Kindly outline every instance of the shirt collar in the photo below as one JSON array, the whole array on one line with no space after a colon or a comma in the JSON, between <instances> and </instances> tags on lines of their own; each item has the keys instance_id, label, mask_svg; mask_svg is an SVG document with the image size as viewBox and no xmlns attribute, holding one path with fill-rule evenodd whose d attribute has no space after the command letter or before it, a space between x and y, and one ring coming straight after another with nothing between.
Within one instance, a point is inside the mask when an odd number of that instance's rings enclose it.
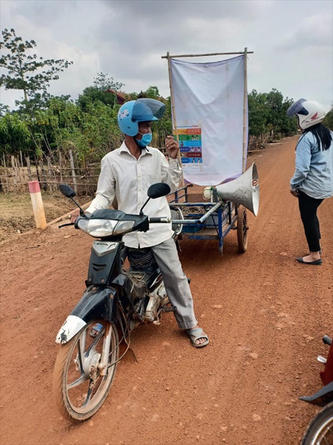
<instances>
[{"instance_id":1,"label":"shirt collar","mask_svg":"<svg viewBox=\"0 0 333 445\"><path fill-rule=\"evenodd\" d=\"M125 141L124 140L120 148L120 152L125 153L127 153L131 155L132 156L128 148L125 143ZM150 152L148 147L144 148L142 148L141 155L142 156L146 155L147 154L151 155L152 153Z\"/></svg>"}]
</instances>

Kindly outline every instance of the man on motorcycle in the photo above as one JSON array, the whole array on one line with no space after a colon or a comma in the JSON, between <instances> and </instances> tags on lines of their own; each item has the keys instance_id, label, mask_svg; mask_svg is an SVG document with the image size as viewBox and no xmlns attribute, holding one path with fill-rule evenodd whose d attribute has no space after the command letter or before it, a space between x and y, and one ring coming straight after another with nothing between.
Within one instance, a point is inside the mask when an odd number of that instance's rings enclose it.
<instances>
[{"instance_id":1,"label":"man on motorcycle","mask_svg":"<svg viewBox=\"0 0 333 445\"><path fill-rule=\"evenodd\" d=\"M118 125L125 137L121 146L104 156L101 162L101 171L98 182L96 196L86 212L91 213L98 209L108 208L116 198L119 210L132 214L139 214L140 210L147 198L147 190L151 184L159 182L166 182L174 192L181 181L181 166L177 158L179 146L172 136L167 136L165 143L169 159L167 160L160 150L149 146L152 140L151 123L161 118L166 107L162 102L152 99L139 99L125 102L118 111ZM129 250L150 248L161 271L168 296L174 310L175 317L179 327L184 330L190 339L193 346L198 348L206 346L209 342L208 336L197 324L194 312L192 294L186 277L182 269L175 243L173 239L171 224L159 223L151 225L147 232L132 232L125 235L123 239ZM145 208L145 213L150 217L170 216L170 210L166 196L148 202Z\"/></svg>"}]
</instances>

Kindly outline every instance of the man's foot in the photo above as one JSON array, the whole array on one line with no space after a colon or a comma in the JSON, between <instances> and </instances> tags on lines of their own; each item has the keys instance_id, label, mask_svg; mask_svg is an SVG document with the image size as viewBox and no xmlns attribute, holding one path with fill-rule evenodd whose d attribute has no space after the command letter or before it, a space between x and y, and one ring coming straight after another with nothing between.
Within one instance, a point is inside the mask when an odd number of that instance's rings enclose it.
<instances>
[{"instance_id":1,"label":"man's foot","mask_svg":"<svg viewBox=\"0 0 333 445\"><path fill-rule=\"evenodd\" d=\"M192 328L184 330L188 336L189 337L191 342L194 347L199 348L203 347L209 344L209 338L207 334L203 331L203 329L197 326L197 327Z\"/></svg>"}]
</instances>

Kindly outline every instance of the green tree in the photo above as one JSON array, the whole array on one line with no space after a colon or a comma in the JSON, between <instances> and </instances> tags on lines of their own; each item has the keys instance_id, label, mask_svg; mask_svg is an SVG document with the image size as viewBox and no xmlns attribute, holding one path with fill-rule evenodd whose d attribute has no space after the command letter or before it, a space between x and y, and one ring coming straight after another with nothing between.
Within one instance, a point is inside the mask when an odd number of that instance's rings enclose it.
<instances>
[{"instance_id":1,"label":"green tree","mask_svg":"<svg viewBox=\"0 0 333 445\"><path fill-rule=\"evenodd\" d=\"M100 72L101 73L97 73L97 75L94 80L94 86L100 90L105 91L111 89L117 91L121 89L124 85L122 82L118 82L113 79L113 77L106 73Z\"/></svg>"},{"instance_id":2,"label":"green tree","mask_svg":"<svg viewBox=\"0 0 333 445\"><path fill-rule=\"evenodd\" d=\"M26 121L22 120L18 113L7 113L5 116L0 118L0 153L9 154L17 154L20 150L26 154L33 153L34 151L34 146L29 129L28 125Z\"/></svg>"},{"instance_id":3,"label":"green tree","mask_svg":"<svg viewBox=\"0 0 333 445\"><path fill-rule=\"evenodd\" d=\"M17 101L17 104L22 104L24 109L29 109L43 105L49 97L47 90L51 81L59 79L58 73L63 71L73 62L62 59L44 59L36 55L33 50L37 45L34 40L27 41L23 41L21 37L17 36L14 29L7 30L7 28L2 31L2 41L0 41L0 49L2 52L0 59L0 68L6 70L6 73L0 75L0 85L6 89L13 89L22 91L24 97L23 101Z\"/></svg>"},{"instance_id":4,"label":"green tree","mask_svg":"<svg viewBox=\"0 0 333 445\"><path fill-rule=\"evenodd\" d=\"M115 96L111 91L118 91L124 84L120 82L115 81L111 75L99 72L94 80L94 85L84 89L82 94L78 98L78 104L84 112L89 108L89 104L99 101L106 105L113 107L116 103Z\"/></svg>"},{"instance_id":5,"label":"green tree","mask_svg":"<svg viewBox=\"0 0 333 445\"><path fill-rule=\"evenodd\" d=\"M160 98L160 96L159 91L157 86L150 86L146 91L142 92L140 92L139 97L142 97L151 98L159 100Z\"/></svg>"},{"instance_id":6,"label":"green tree","mask_svg":"<svg viewBox=\"0 0 333 445\"><path fill-rule=\"evenodd\" d=\"M251 91L248 96L249 116L249 134L258 138L260 138L262 143L264 137L269 137L270 141L284 136L295 134L297 130L297 124L295 120L291 119L286 115L286 111L293 101L287 98L283 98L282 93L275 89L273 89L268 93L259 93L255 90Z\"/></svg>"},{"instance_id":7,"label":"green tree","mask_svg":"<svg viewBox=\"0 0 333 445\"><path fill-rule=\"evenodd\" d=\"M6 114L10 112L10 110L8 106L4 104L0 103L0 116L4 116Z\"/></svg>"},{"instance_id":8,"label":"green tree","mask_svg":"<svg viewBox=\"0 0 333 445\"><path fill-rule=\"evenodd\" d=\"M268 112L265 101L265 96L253 89L248 95L249 123L249 134L258 137L262 137L267 131L267 126Z\"/></svg>"},{"instance_id":9,"label":"green tree","mask_svg":"<svg viewBox=\"0 0 333 445\"><path fill-rule=\"evenodd\" d=\"M91 86L84 89L82 94L79 95L77 102L80 107L83 111L87 111L89 109L89 105L98 101L106 105L113 107L115 102L115 98L113 94L109 92L102 91L94 86Z\"/></svg>"}]
</instances>

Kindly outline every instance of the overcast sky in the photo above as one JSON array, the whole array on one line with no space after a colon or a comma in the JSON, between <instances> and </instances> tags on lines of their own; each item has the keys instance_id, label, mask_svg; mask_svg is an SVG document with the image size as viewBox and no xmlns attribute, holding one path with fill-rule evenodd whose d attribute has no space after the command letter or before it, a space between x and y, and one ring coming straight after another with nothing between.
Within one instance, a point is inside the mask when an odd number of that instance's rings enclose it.
<instances>
[{"instance_id":1,"label":"overcast sky","mask_svg":"<svg viewBox=\"0 0 333 445\"><path fill-rule=\"evenodd\" d=\"M49 89L52 94L69 94L75 99L85 87L92 85L97 72L109 73L116 81L124 83L123 91L130 92L144 90L153 85L158 87L162 96L170 96L167 63L161 56L167 54L192 54L241 51L246 47L255 53L248 56L248 91L255 89L260 92L268 92L275 87L286 97L297 99L301 97L318 100L327 106L333 105L333 0L214 0L24 0L0 0L0 19L1 29L12 28L25 40L35 40L37 44L36 52L45 58L64 58L74 62ZM11 106L18 94L0 89L0 101ZM205 61L213 61L224 57L208 57ZM192 58L186 60L198 62L202 59Z\"/></svg>"}]
</instances>

